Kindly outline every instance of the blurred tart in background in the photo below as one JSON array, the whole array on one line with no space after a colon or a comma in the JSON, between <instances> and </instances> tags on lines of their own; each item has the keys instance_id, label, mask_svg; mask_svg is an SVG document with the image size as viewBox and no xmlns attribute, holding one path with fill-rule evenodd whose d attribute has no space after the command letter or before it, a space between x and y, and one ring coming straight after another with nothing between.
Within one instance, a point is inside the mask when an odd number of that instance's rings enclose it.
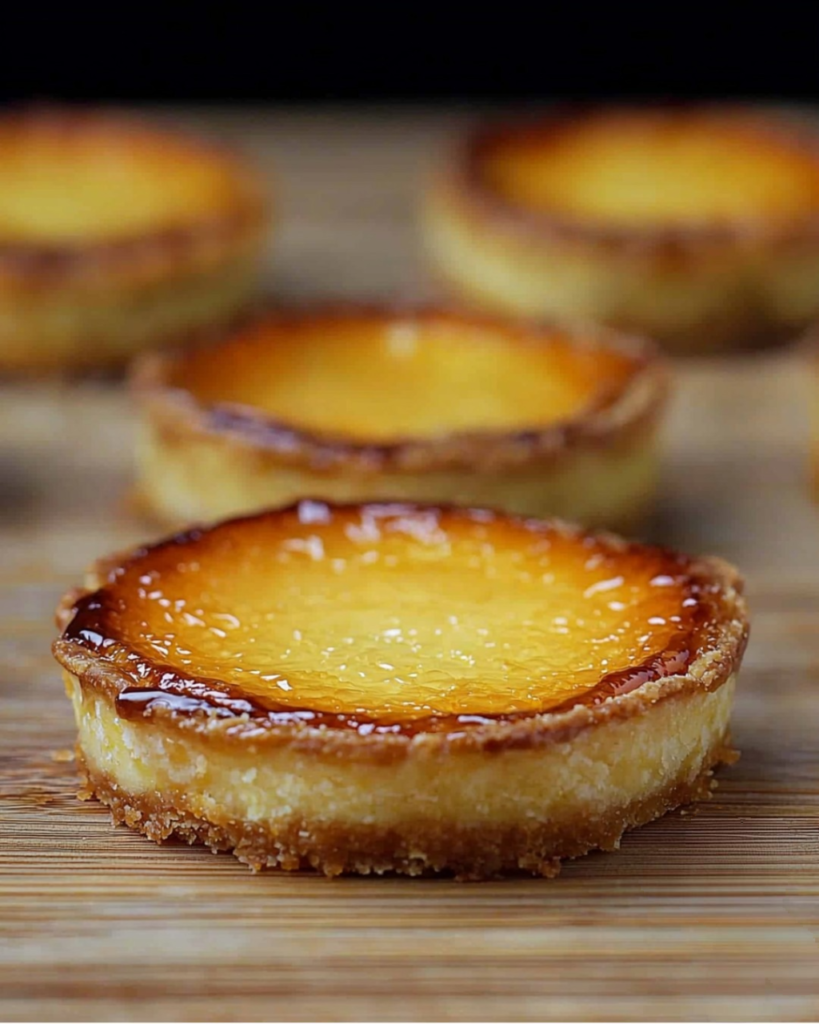
<instances>
[{"instance_id":1,"label":"blurred tart in background","mask_svg":"<svg viewBox=\"0 0 819 1024\"><path fill-rule=\"evenodd\" d=\"M245 321L211 344L143 356L135 368L134 381L140 420L137 455L139 500L166 522L177 524L213 519L315 496L342 502L391 499L487 506L528 515L558 515L588 524L634 528L651 505L655 490L658 424L666 395L666 374L650 344L594 328L576 332L440 311L347 306L317 311L273 312Z\"/></svg>"},{"instance_id":2,"label":"blurred tart in background","mask_svg":"<svg viewBox=\"0 0 819 1024\"><path fill-rule=\"evenodd\" d=\"M684 803L709 796L714 766L733 759L728 732L736 678L749 627L738 575L719 559L696 559L552 523L477 511L397 504L338 506L305 500L293 507L191 531L97 565L83 589L67 595L57 616L63 633L54 646L75 711L86 791L110 806L115 818L159 841L173 834L233 852L253 867L316 868L328 874L394 871L413 875L441 871L476 879L514 870L553 876L561 859L617 846L622 833Z\"/></svg>"},{"instance_id":3,"label":"blurred tart in background","mask_svg":"<svg viewBox=\"0 0 819 1024\"><path fill-rule=\"evenodd\" d=\"M597 322L647 334L675 352L702 353L765 344L794 335L819 313L819 130L785 114L745 108L612 107L556 112L536 120L479 128L469 135L434 183L424 210L424 240L434 270L456 295L476 307L515 315Z\"/></svg>"},{"instance_id":4,"label":"blurred tart in background","mask_svg":"<svg viewBox=\"0 0 819 1024\"><path fill-rule=\"evenodd\" d=\"M268 223L268 211L260 181L238 158L176 131L101 112L46 108L0 115L0 372L103 367L123 362L137 350L161 344L209 324L226 320L245 304L254 287Z\"/></svg>"}]
</instances>

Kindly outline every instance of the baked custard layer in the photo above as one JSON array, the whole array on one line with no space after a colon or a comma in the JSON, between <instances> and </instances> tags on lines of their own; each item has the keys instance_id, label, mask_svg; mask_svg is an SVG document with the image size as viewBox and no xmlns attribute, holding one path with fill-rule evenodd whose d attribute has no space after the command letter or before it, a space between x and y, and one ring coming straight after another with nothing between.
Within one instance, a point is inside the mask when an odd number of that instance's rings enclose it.
<instances>
[{"instance_id":1,"label":"baked custard layer","mask_svg":"<svg viewBox=\"0 0 819 1024\"><path fill-rule=\"evenodd\" d=\"M783 115L745 109L709 108L605 108L549 115L537 121L475 131L432 189L424 218L429 254L443 278L462 296L481 307L530 316L557 316L644 331L674 349L700 351L747 345L799 330L819 312L819 140L816 130Z\"/></svg>"},{"instance_id":2,"label":"baked custard layer","mask_svg":"<svg viewBox=\"0 0 819 1024\"><path fill-rule=\"evenodd\" d=\"M244 302L252 289L267 220L266 204L257 178L236 158L176 132L101 113L38 109L0 117L0 369L15 369L102 365L121 361L140 348L169 340L231 316Z\"/></svg>"},{"instance_id":3,"label":"baked custard layer","mask_svg":"<svg viewBox=\"0 0 819 1024\"><path fill-rule=\"evenodd\" d=\"M141 493L154 510L173 521L218 517L316 495L342 501L384 498L496 505L518 513L557 514L596 524L633 525L650 502L654 485L656 425L665 394L665 377L649 346L638 341L588 330L578 335L556 328L535 328L441 311L344 308L328 311L270 314L241 325L215 345L147 359L136 370L136 389L142 414L138 454Z\"/></svg>"},{"instance_id":4,"label":"baked custard layer","mask_svg":"<svg viewBox=\"0 0 819 1024\"><path fill-rule=\"evenodd\" d=\"M84 592L68 595L60 613L65 629L55 646L77 714L80 748L92 790L113 806L116 815L159 839L173 832L235 849L253 865L317 866L329 872L451 870L470 878L516 868L551 873L557 859L615 843L622 831L700 794L713 766L725 757L734 679L748 633L735 573L717 560L696 560L551 523L476 511L397 505L338 507L314 502L189 533L99 566ZM448 858L447 836L458 838Z\"/></svg>"}]
</instances>

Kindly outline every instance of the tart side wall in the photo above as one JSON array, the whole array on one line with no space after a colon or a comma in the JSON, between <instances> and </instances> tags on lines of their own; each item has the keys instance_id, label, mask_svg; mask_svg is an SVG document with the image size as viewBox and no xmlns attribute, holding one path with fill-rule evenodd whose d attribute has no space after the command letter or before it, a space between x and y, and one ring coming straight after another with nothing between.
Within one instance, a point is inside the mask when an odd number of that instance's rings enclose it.
<instances>
[{"instance_id":1,"label":"tart side wall","mask_svg":"<svg viewBox=\"0 0 819 1024\"><path fill-rule=\"evenodd\" d=\"M210 325L227 321L248 302L255 289L258 272L258 247L254 251L220 261L217 266L152 282L119 283L110 290L70 289L31 295L0 294L0 370L47 369L58 367L80 368L122 363L139 350L173 340Z\"/></svg>"},{"instance_id":2,"label":"tart side wall","mask_svg":"<svg viewBox=\"0 0 819 1024\"><path fill-rule=\"evenodd\" d=\"M727 755L727 736L736 676L714 690L684 691L627 718L601 721L564 743L492 752L410 750L403 759L364 763L282 745L262 750L249 741L223 748L203 734L148 719L127 722L117 715L110 696L65 673L78 724L79 746L92 791L113 808L116 817L158 839L175 832L228 849L255 866L318 867L329 873L395 869L409 873L449 869L473 878L516 868L554 874L556 859L616 845L622 832L707 792L710 769Z\"/></svg>"},{"instance_id":3,"label":"tart side wall","mask_svg":"<svg viewBox=\"0 0 819 1024\"><path fill-rule=\"evenodd\" d=\"M165 424L152 417L150 408L143 410L137 444L139 500L164 521L172 524L216 519L269 507L285 506L307 496L341 502L389 499L492 507L516 514L560 517L581 522L586 526L615 528L627 532L637 527L653 503L658 475L657 424L653 419L610 443L579 445L552 457L535 458L520 465L472 472L454 467L401 472L385 468L368 472L351 468L314 467L307 463L278 459L276 454L249 446L238 440L186 429L184 424Z\"/></svg>"},{"instance_id":4,"label":"tart side wall","mask_svg":"<svg viewBox=\"0 0 819 1024\"><path fill-rule=\"evenodd\" d=\"M703 352L762 343L794 333L819 314L819 239L770 240L748 237L717 243L692 237L674 250L637 238L614 243L603 238L573 237L560 231L513 225L482 204L471 202L468 194L451 181L434 187L422 215L423 235L429 259L445 285L471 305L491 312L538 318L559 318L578 323L595 322L648 334L675 351Z\"/></svg>"}]
</instances>

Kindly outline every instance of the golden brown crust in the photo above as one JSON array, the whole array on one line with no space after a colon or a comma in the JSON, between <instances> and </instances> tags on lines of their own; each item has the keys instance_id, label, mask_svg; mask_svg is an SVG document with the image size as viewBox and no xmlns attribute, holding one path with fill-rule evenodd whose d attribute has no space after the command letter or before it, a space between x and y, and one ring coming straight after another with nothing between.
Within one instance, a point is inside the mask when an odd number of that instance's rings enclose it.
<instances>
[{"instance_id":1,"label":"golden brown crust","mask_svg":"<svg viewBox=\"0 0 819 1024\"><path fill-rule=\"evenodd\" d=\"M162 129L126 115L56 107L38 107L5 114L0 120L0 135L17 132L65 137L89 135L118 142L125 141L136 150L169 145L225 168L233 178L234 196L229 208L200 216L195 223L143 232L131 237L46 244L29 241L0 241L0 295L32 296L56 290L97 291L125 283L131 287L207 269L226 257L239 255L266 230L268 206L260 180L242 161L227 151L189 136L178 129Z\"/></svg>"},{"instance_id":2,"label":"golden brown crust","mask_svg":"<svg viewBox=\"0 0 819 1024\"><path fill-rule=\"evenodd\" d=\"M670 325L648 322L639 314L620 313L600 321L607 323L614 329L628 334L647 335L659 343L664 351L676 357L720 355L740 352L749 353L781 346L792 341L800 326L789 321L785 322L769 310L752 305L742 310L722 310L699 321L694 331L689 324ZM507 302L497 302L480 289L444 270L439 266L431 271L441 293L447 295L453 303L471 310L485 310L508 315L511 311Z\"/></svg>"},{"instance_id":3,"label":"golden brown crust","mask_svg":"<svg viewBox=\"0 0 819 1024\"><path fill-rule=\"evenodd\" d=\"M668 370L652 344L638 337L592 327L569 334L577 348L611 350L627 358L631 367L624 379L602 389L595 402L565 421L530 430L456 432L432 438L409 439L388 443L364 443L317 433L281 422L252 407L223 404L203 406L191 393L173 384L173 377L184 367L185 351L146 354L133 366L132 387L143 413L170 443L183 443L187 435L206 436L248 451L275 464L304 466L317 473L332 473L344 468L357 475L374 475L385 471L410 474L456 469L487 473L521 468L533 463L552 463L582 450L614 447L650 431L656 424L668 394ZM307 310L278 310L256 315L276 326L307 321L328 325L366 317L425 324L441 321L496 332L512 345L535 344L548 339L557 328L539 327L474 313L459 313L437 307L378 306L346 304ZM218 336L210 342L218 346L223 338Z\"/></svg>"},{"instance_id":4,"label":"golden brown crust","mask_svg":"<svg viewBox=\"0 0 819 1024\"><path fill-rule=\"evenodd\" d=\"M222 702L220 715L191 714L160 703L151 709L151 728L175 730L207 736L207 743L224 745L249 744L258 751L283 746L313 754L356 761L387 763L410 757L437 757L444 753L464 751L494 752L535 748L568 741L586 730L641 715L663 701L679 699L694 692L714 691L723 685L737 672L747 643L749 624L740 577L734 568L716 557L686 560L686 574L709 596L707 638L693 653L684 671L659 675L628 692L592 705L575 704L563 710L501 718L488 718L479 724L442 731L415 729L408 733L372 731L363 735L356 729L318 727L290 718L284 725L275 716L255 717L240 709L231 712L230 700ZM104 656L106 638L97 634L100 627L91 619L91 641L66 635L55 641L53 651L60 664L86 687L105 695L110 702L134 683L127 672ZM117 574L117 567L129 559L105 559L89 572L88 586L79 593L73 589L62 602L57 616L63 630L70 628L80 602ZM628 544L617 537L598 535L597 540L614 551L640 550L640 545ZM157 547L181 545L198 531L170 538ZM211 681L192 678L190 695L195 697ZM577 530L563 524L552 524L551 529L577 535ZM292 510L267 513L267 517L289 515ZM137 549L134 556L151 549ZM163 664L156 671L168 671ZM413 506L394 506L411 510Z\"/></svg>"},{"instance_id":5,"label":"golden brown crust","mask_svg":"<svg viewBox=\"0 0 819 1024\"><path fill-rule=\"evenodd\" d=\"M86 784L81 794L85 799L94 796L109 807L115 824L124 823L159 843L173 835L191 844L202 843L215 851L228 850L254 870L270 867L290 871L314 869L329 876L394 872L414 876L445 871L460 880L483 880L516 871L551 878L558 874L562 860L580 856L594 849L616 850L624 833L687 803L709 799L714 786L713 771L720 764L732 764L737 758L726 735L709 753L695 779L673 780L660 792L633 801L626 806L610 810L603 818L588 819L579 813L573 824L557 830L547 822L501 826L422 823L397 830L363 824L353 827L342 823L293 821L273 827L233 820L215 813L206 820L185 810L183 794L173 803L157 795L129 794L102 773L90 770L78 748L78 763Z\"/></svg>"}]
</instances>

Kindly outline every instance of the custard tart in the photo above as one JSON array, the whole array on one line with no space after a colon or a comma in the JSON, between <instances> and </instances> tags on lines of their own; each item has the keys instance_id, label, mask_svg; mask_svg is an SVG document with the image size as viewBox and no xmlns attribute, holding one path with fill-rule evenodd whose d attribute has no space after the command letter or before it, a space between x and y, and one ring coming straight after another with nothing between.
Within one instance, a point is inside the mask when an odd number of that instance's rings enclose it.
<instances>
[{"instance_id":1,"label":"custard tart","mask_svg":"<svg viewBox=\"0 0 819 1024\"><path fill-rule=\"evenodd\" d=\"M436 271L458 296L481 308L529 317L554 317L603 323L648 334L675 351L700 353L767 343L794 334L819 313L819 130L784 114L744 108L611 108L553 112L535 120L477 128L466 140L431 188L423 217L426 248Z\"/></svg>"},{"instance_id":2,"label":"custard tart","mask_svg":"<svg viewBox=\"0 0 819 1024\"><path fill-rule=\"evenodd\" d=\"M134 351L182 337L208 324L226 321L244 305L254 286L268 219L261 181L238 158L178 132L133 121L124 117L89 111L39 110L0 115L0 371L103 367L125 361Z\"/></svg>"},{"instance_id":3,"label":"custard tart","mask_svg":"<svg viewBox=\"0 0 819 1024\"><path fill-rule=\"evenodd\" d=\"M139 501L168 523L185 524L289 503L309 495L344 502L378 499L413 500L497 507L514 513L561 516L590 524L632 529L652 502L655 487L657 426L666 391L664 369L647 343L597 330L575 332L439 311L343 307L334 309L271 313L244 322L216 342L176 352L150 353L135 369L135 390L141 415L137 451Z\"/></svg>"},{"instance_id":4,"label":"custard tart","mask_svg":"<svg viewBox=\"0 0 819 1024\"><path fill-rule=\"evenodd\" d=\"M727 733L736 677L749 626L736 572L718 559L694 559L560 524L481 511L402 504L337 505L307 499L292 507L197 529L97 565L83 590L67 594L58 616L64 630L54 646L76 714L86 790L110 806L115 818L159 841L172 834L233 852L254 867L314 868L326 873L447 872L474 879L517 870L554 875L561 859L617 846L623 831L709 793L714 766L733 757Z\"/></svg>"}]
</instances>

